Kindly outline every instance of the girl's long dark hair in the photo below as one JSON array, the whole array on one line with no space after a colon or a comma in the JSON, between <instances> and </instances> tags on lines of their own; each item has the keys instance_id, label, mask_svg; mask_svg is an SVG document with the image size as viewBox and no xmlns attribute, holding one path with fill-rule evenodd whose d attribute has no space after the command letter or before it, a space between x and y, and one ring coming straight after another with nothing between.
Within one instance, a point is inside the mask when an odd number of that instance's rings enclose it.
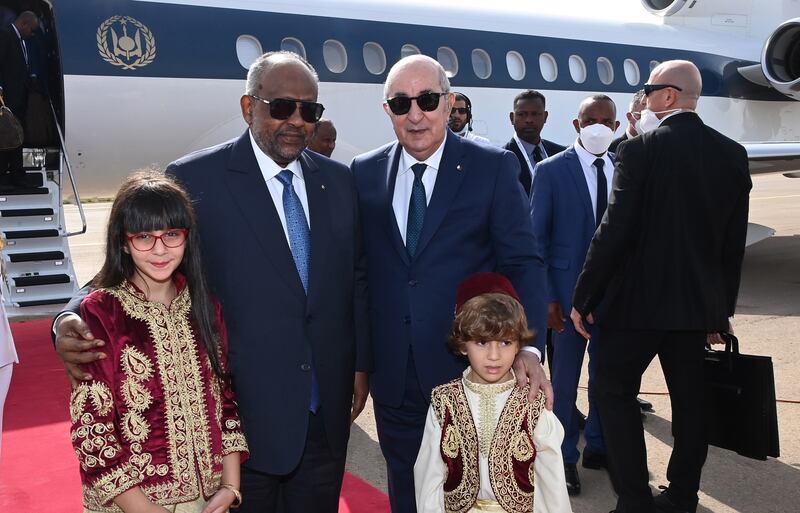
<instances>
[{"instance_id":1,"label":"girl's long dark hair","mask_svg":"<svg viewBox=\"0 0 800 513\"><path fill-rule=\"evenodd\" d=\"M187 228L188 232L183 259L177 270L186 277L192 304L192 315L196 329L206 349L213 370L219 377L223 376L219 353L219 335L214 304L212 300L203 269L196 219L189 196L176 182L161 173L149 171L135 173L127 178L116 195L109 217L106 240L106 252L104 264L93 280L93 286L97 288L108 288L120 285L137 271L130 255L124 250L127 245L126 233L134 233L164 230L171 228Z\"/></svg>"}]
</instances>

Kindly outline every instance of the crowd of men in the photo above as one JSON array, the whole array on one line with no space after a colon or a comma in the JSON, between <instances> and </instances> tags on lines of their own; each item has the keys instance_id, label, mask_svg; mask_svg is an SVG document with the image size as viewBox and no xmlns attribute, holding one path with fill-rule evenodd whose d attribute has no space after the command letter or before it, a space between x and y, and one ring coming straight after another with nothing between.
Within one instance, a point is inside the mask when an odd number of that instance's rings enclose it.
<instances>
[{"instance_id":1,"label":"crowd of men","mask_svg":"<svg viewBox=\"0 0 800 513\"><path fill-rule=\"evenodd\" d=\"M709 334L725 331L734 312L745 237L750 181L744 148L706 126L694 111L702 86L698 69L688 61L669 61L657 66L629 109L625 142L613 141L618 125L615 103L606 95L592 95L576 106L575 141L566 148L541 137L547 117L545 96L535 90L517 94L509 117L515 133L502 149L472 134L472 103L464 93L452 93L446 73L435 59L419 55L403 58L390 69L384 87L384 108L397 140L353 159L350 169L327 158L335 144L335 127L319 118L317 74L307 62L292 53L270 52L252 64L240 108L249 128L238 139L179 160L168 168L196 199L210 283L225 306L234 381L251 456L242 469L242 512L337 512L350 422L361 412L369 390L373 398L379 442L387 465L389 496L393 513L415 512L413 467L420 444L432 388L461 375L465 364L445 347L458 284L471 273L494 270L508 277L518 292L537 338L514 362L518 381L530 384L532 398L541 389L566 430L562 449L569 493L579 494L577 384L588 341L590 406L585 431L584 468L608 468L618 498L617 513L694 512L706 450L700 389L703 348ZM637 396L641 374L658 354L672 398L675 444L667 475L669 487L655 498L649 488L644 438ZM85 379L78 363L95 358L93 338L77 315L66 313L55 321L57 348L74 379ZM297 196L310 229L311 253L300 274L281 197L288 187ZM260 268L258 282L237 270ZM545 353L550 361L549 381L542 365ZM292 188L283 181L282 170L290 170Z\"/></svg>"}]
</instances>

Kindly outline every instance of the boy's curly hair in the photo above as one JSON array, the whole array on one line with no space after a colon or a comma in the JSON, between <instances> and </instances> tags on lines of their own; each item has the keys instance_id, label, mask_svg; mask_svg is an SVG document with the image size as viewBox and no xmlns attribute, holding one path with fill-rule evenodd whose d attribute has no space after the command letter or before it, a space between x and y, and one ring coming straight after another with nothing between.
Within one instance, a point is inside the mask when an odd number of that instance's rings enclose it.
<instances>
[{"instance_id":1,"label":"boy's curly hair","mask_svg":"<svg viewBox=\"0 0 800 513\"><path fill-rule=\"evenodd\" d=\"M527 319L522 305L509 295L501 293L487 293L472 298L466 302L456 314L451 332L448 338L448 348L455 354L461 356L465 344L470 341L510 340L518 342L521 347L530 343L534 338L534 334L527 326Z\"/></svg>"}]
</instances>

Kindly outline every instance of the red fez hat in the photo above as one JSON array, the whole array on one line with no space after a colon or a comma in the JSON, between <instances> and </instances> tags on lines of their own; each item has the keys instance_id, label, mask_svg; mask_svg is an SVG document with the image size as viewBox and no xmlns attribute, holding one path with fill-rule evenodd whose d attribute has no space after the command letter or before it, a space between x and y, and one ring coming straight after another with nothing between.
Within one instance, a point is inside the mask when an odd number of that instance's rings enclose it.
<instances>
[{"instance_id":1,"label":"red fez hat","mask_svg":"<svg viewBox=\"0 0 800 513\"><path fill-rule=\"evenodd\" d=\"M507 295L522 303L511 282L504 276L498 273L490 272L482 272L473 274L464 280L459 287L456 294L456 313L458 313L466 302L473 298L483 294L492 293L498 293Z\"/></svg>"}]
</instances>

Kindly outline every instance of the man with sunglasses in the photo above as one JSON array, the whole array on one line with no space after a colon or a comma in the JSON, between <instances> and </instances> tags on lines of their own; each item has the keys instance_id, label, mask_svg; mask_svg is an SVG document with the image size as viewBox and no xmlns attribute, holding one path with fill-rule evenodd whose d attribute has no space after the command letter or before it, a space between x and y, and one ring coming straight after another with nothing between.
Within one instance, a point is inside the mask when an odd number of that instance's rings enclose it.
<instances>
[{"instance_id":1,"label":"man with sunglasses","mask_svg":"<svg viewBox=\"0 0 800 513\"><path fill-rule=\"evenodd\" d=\"M640 117L640 113L645 107L646 99L644 90L642 89L635 93L629 105L629 110L626 114L626 119L628 120L628 124L626 130L622 135L611 142L609 149L612 153L616 153L618 146L623 142L638 135L636 127Z\"/></svg>"},{"instance_id":2,"label":"man with sunglasses","mask_svg":"<svg viewBox=\"0 0 800 513\"><path fill-rule=\"evenodd\" d=\"M571 318L577 331L587 338L591 337L583 322L594 323L592 314L602 299L604 311L598 328L602 343L597 353L596 398L606 444L609 468L618 496L616 513L696 512L701 473L707 452L703 397L703 366L706 341L716 342L720 332L729 330L729 319L735 312L747 229L748 201L751 182L745 148L706 125L694 111L703 86L698 68L689 61L667 61L654 68L644 89L646 104L636 130L640 135L619 146L611 197L605 217L594 236L573 296ZM654 499L650 491L644 435L636 398L643 374L657 354L670 392L674 446L667 470L668 488Z\"/></svg>"},{"instance_id":3,"label":"man with sunglasses","mask_svg":"<svg viewBox=\"0 0 800 513\"><path fill-rule=\"evenodd\" d=\"M346 166L304 149L324 109L317 101L318 81L315 71L304 59L288 52L270 52L257 59L249 69L245 94L239 99L243 117L249 128L238 139L188 155L171 164L166 171L184 185L194 200L208 280L224 307L229 340L230 370L251 455L241 471L242 513L297 512L335 513L338 509L350 424L363 409L368 392L367 374L372 364L366 314L366 267L360 236L358 208L353 178ZM56 319L56 345L74 379L87 378L75 362L95 358L96 353L83 353L84 347L96 344L77 315Z\"/></svg>"},{"instance_id":4,"label":"man with sunglasses","mask_svg":"<svg viewBox=\"0 0 800 513\"><path fill-rule=\"evenodd\" d=\"M475 134L472 127L472 105L470 100L465 94L458 92L454 92L455 101L452 107L448 123L449 128L456 134L471 140L487 144L491 144L489 139Z\"/></svg>"},{"instance_id":5,"label":"man with sunglasses","mask_svg":"<svg viewBox=\"0 0 800 513\"><path fill-rule=\"evenodd\" d=\"M384 86L384 107L398 140L354 159L351 165L359 195L370 282L370 310L375 369L370 378L377 427L381 448L387 463L389 495L393 513L416 512L413 468L421 442L432 387L462 375L464 362L448 352L445 342L452 322L457 286L471 273L491 270L507 275L522 298L531 327L542 334L546 323L544 268L533 233L525 194L518 181L519 163L511 152L462 138L447 129L448 117L455 100L445 71L437 61L420 54L402 59L391 68ZM531 351L522 352L515 365L518 380L531 383L532 398L543 388L552 409L552 390L539 363L542 337Z\"/></svg>"}]
</instances>

